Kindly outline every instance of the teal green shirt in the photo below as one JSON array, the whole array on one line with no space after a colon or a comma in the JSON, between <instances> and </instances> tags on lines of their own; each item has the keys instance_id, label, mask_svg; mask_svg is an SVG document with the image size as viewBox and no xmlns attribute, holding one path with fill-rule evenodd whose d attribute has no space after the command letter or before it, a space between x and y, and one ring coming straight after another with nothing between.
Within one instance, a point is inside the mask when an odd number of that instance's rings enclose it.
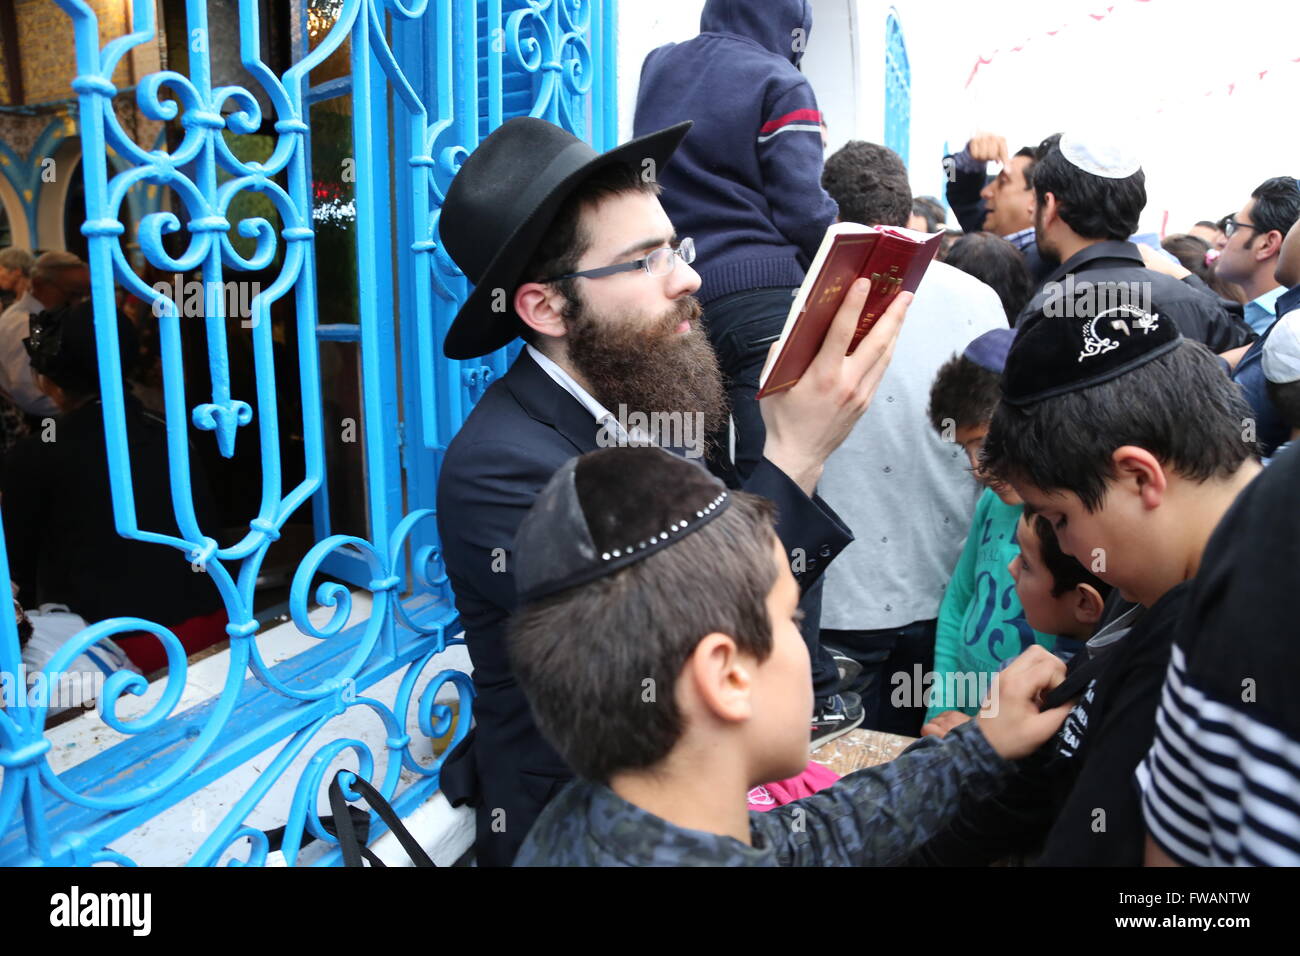
<instances>
[{"instance_id":1,"label":"teal green shirt","mask_svg":"<svg viewBox=\"0 0 1300 956\"><path fill-rule=\"evenodd\" d=\"M936 628L933 689L926 692L927 720L948 709L975 715L984 694L1002 665L1036 642L1053 651L1056 638L1032 630L1026 621L1008 565L1020 552L1014 535L1024 506L1006 505L992 490L986 489L978 500L967 540L948 584L939 611Z\"/></svg>"}]
</instances>

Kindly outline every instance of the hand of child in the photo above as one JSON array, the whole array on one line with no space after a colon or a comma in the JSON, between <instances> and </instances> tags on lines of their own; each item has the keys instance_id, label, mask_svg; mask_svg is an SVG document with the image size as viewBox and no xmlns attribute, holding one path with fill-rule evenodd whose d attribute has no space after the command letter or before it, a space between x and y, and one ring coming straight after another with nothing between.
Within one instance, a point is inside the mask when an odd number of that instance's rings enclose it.
<instances>
[{"instance_id":1,"label":"hand of child","mask_svg":"<svg viewBox=\"0 0 1300 956\"><path fill-rule=\"evenodd\" d=\"M1028 755L1048 740L1059 728L1072 706L1072 702L1050 710L1040 710L1040 704L1047 692L1063 681L1066 670L1064 663L1041 646L1033 645L997 674L977 721L992 748L1005 759L1017 759Z\"/></svg>"},{"instance_id":2,"label":"hand of child","mask_svg":"<svg viewBox=\"0 0 1300 956\"><path fill-rule=\"evenodd\" d=\"M935 718L924 725L921 730L921 736L936 736L942 738L953 728L971 720L971 716L957 710L950 710L938 714Z\"/></svg>"}]
</instances>

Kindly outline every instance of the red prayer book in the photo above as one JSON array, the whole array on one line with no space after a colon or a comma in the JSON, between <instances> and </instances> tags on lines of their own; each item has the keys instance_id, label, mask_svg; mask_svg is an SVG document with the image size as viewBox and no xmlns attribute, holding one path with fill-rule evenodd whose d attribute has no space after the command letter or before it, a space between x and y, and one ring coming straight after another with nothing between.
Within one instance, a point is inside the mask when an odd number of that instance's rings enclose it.
<instances>
[{"instance_id":1,"label":"red prayer book","mask_svg":"<svg viewBox=\"0 0 1300 956\"><path fill-rule=\"evenodd\" d=\"M829 227L794 300L779 341L759 381L758 399L793 386L812 363L851 284L861 276L871 280L871 288L847 353L851 354L900 291L914 292L938 250L942 236L893 226L867 226L842 221Z\"/></svg>"}]
</instances>

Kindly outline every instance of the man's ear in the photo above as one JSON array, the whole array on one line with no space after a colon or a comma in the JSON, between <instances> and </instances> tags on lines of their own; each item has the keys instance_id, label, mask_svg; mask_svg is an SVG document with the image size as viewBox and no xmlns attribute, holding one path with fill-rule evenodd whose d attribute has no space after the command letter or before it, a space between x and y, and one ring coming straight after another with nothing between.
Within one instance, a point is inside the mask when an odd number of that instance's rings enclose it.
<instances>
[{"instance_id":1,"label":"man's ear","mask_svg":"<svg viewBox=\"0 0 1300 956\"><path fill-rule=\"evenodd\" d=\"M1254 249L1256 261L1262 262L1275 257L1280 253L1284 236L1280 230L1272 230L1259 237Z\"/></svg>"},{"instance_id":2,"label":"man's ear","mask_svg":"<svg viewBox=\"0 0 1300 956\"><path fill-rule=\"evenodd\" d=\"M1129 488L1141 497L1143 507L1148 510L1158 507L1167 491L1167 476L1160 462L1146 449L1136 446L1126 445L1116 449L1111 456L1121 484L1127 484Z\"/></svg>"},{"instance_id":3,"label":"man's ear","mask_svg":"<svg viewBox=\"0 0 1300 956\"><path fill-rule=\"evenodd\" d=\"M515 293L513 303L516 313L527 326L542 335L554 337L564 336L566 330L563 313L566 301L563 295L551 285L535 282L528 282L519 286Z\"/></svg>"},{"instance_id":4,"label":"man's ear","mask_svg":"<svg viewBox=\"0 0 1300 956\"><path fill-rule=\"evenodd\" d=\"M741 655L734 639L724 634L715 632L707 635L699 641L683 669L682 677L703 709L717 720L726 723L740 723L752 717L753 664Z\"/></svg>"},{"instance_id":5,"label":"man's ear","mask_svg":"<svg viewBox=\"0 0 1300 956\"><path fill-rule=\"evenodd\" d=\"M1075 589L1072 610L1076 620L1082 625L1096 625L1100 619L1104 610L1105 600L1095 587L1086 583L1080 583Z\"/></svg>"},{"instance_id":6,"label":"man's ear","mask_svg":"<svg viewBox=\"0 0 1300 956\"><path fill-rule=\"evenodd\" d=\"M1041 202L1043 230L1046 230L1059 220L1059 207L1057 199L1053 193L1046 192ZM1038 201L1035 193L1035 197L1036 209Z\"/></svg>"}]
</instances>

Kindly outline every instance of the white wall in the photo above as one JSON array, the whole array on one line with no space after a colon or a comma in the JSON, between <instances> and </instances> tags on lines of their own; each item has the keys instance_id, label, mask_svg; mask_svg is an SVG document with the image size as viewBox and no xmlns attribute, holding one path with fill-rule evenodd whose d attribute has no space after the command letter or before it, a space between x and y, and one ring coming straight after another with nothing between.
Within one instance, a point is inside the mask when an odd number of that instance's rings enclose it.
<instances>
[{"instance_id":1,"label":"white wall","mask_svg":"<svg viewBox=\"0 0 1300 956\"><path fill-rule=\"evenodd\" d=\"M618 4L618 118L620 143L631 138L640 70L645 57L651 50L666 43L682 41L698 35L700 14L705 0L622 0Z\"/></svg>"},{"instance_id":2,"label":"white wall","mask_svg":"<svg viewBox=\"0 0 1300 956\"><path fill-rule=\"evenodd\" d=\"M863 85L866 79L861 67L864 60L857 20L859 15L856 0L813 0L813 24L801 66L813 89L828 125L829 150L833 152L850 139L860 138L859 130L881 124L883 96L872 98ZM865 60L876 65L876 59ZM875 84L879 91L879 77Z\"/></svg>"},{"instance_id":3,"label":"white wall","mask_svg":"<svg viewBox=\"0 0 1300 956\"><path fill-rule=\"evenodd\" d=\"M1284 126L1300 96L1300 5L1262 0L1046 0L1002 0L995 6L932 0L896 0L912 66L913 91L911 160L914 192L927 192L923 160L940 152L945 138L956 149L976 130L991 129L1005 134L1014 148L1068 128L1096 127L1133 142L1144 164L1149 199L1141 230L1180 232L1197 220L1240 209L1254 187L1270 176L1300 174L1300 139Z\"/></svg>"},{"instance_id":4,"label":"white wall","mask_svg":"<svg viewBox=\"0 0 1300 956\"><path fill-rule=\"evenodd\" d=\"M1172 232L1240 208L1253 188L1271 175L1300 175L1300 139L1288 128L1300 97L1300 3L1259 0L999 0L996 5L947 0L813 0L814 23L803 65L829 122L832 150L851 138L883 141L884 29L889 10L897 11L907 44L912 80L910 167L914 194L941 194L944 183L941 162L945 144L957 150L974 131L987 129L1005 134L1014 149L1069 127L1100 126L1135 142L1144 163L1149 199L1141 229ZM703 0L625 0L620 5L619 96L622 139L630 135L640 63L650 48L696 35Z\"/></svg>"}]
</instances>

